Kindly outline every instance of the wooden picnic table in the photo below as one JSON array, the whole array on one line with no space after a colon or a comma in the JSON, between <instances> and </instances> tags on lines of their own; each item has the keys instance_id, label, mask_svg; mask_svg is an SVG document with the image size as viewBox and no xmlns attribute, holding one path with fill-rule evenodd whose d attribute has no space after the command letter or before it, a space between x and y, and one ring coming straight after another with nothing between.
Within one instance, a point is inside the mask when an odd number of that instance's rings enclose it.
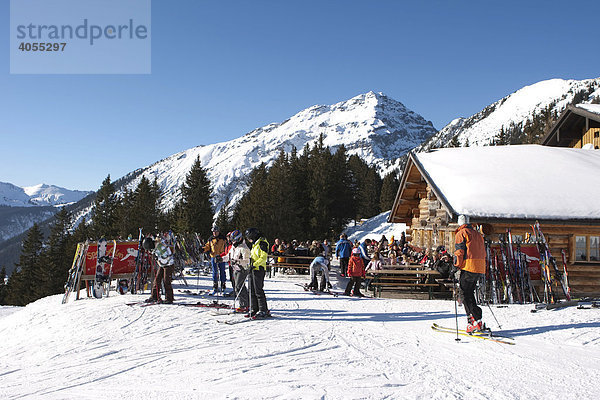
<instances>
[{"instance_id":1,"label":"wooden picnic table","mask_svg":"<svg viewBox=\"0 0 600 400\"><path fill-rule=\"evenodd\" d=\"M417 291L426 289L430 300L432 298L433 288L440 287L440 283L430 283L432 278L439 277L440 273L436 270L428 269L419 269L413 268L405 269L406 266L399 266L399 268L376 270L370 270L366 272L366 277L373 280L370 284L373 289L373 295L376 297L381 297L381 293L383 289L409 289Z\"/></svg>"}]
</instances>

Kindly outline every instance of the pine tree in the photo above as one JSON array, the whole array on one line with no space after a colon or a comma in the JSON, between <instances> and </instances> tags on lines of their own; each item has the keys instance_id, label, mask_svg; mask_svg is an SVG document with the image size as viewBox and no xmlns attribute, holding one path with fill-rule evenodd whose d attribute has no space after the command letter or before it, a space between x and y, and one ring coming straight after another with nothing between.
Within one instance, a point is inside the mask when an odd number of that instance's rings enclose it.
<instances>
[{"instance_id":1,"label":"pine tree","mask_svg":"<svg viewBox=\"0 0 600 400\"><path fill-rule=\"evenodd\" d=\"M133 235L139 231L140 226L146 232L153 232L157 229L160 216L159 202L160 192L156 183L151 183L144 175L135 190L132 194L130 208L128 214L130 214L130 221L127 232L122 232L122 236Z\"/></svg>"},{"instance_id":2,"label":"pine tree","mask_svg":"<svg viewBox=\"0 0 600 400\"><path fill-rule=\"evenodd\" d=\"M352 184L355 188L353 191L357 207L356 210L356 219L369 218L379 213L379 199L381 187L381 179L376 171L375 167L370 167L361 159L356 154L349 157L348 164L353 176L353 180Z\"/></svg>"},{"instance_id":3,"label":"pine tree","mask_svg":"<svg viewBox=\"0 0 600 400\"><path fill-rule=\"evenodd\" d=\"M310 215L311 213L310 224L309 237L314 238L322 238L331 236L332 232L331 225L331 212L334 200L332 190L333 189L329 174L329 169L332 157L329 148L324 147L323 142L323 135L321 134L318 141L310 152L309 167L309 175Z\"/></svg>"},{"instance_id":4,"label":"pine tree","mask_svg":"<svg viewBox=\"0 0 600 400\"><path fill-rule=\"evenodd\" d=\"M191 169L187 175L184 183L181 188L181 203L178 218L178 226L181 232L209 232L213 222L213 216L214 212L211 203L211 185L205 169L203 168L199 157L197 157Z\"/></svg>"},{"instance_id":5,"label":"pine tree","mask_svg":"<svg viewBox=\"0 0 600 400\"><path fill-rule=\"evenodd\" d=\"M40 284L45 264L45 255L43 251L43 235L38 225L34 224L27 232L27 235L23 242L23 245L19 260L8 282L6 303L13 305L25 305L42 297L43 293Z\"/></svg>"},{"instance_id":6,"label":"pine tree","mask_svg":"<svg viewBox=\"0 0 600 400\"><path fill-rule=\"evenodd\" d=\"M115 189L110 179L110 175L108 175L97 192L92 213L92 230L97 239L98 238L104 237L108 239L112 238L116 238L118 232L117 227L117 218L119 202L115 193Z\"/></svg>"},{"instance_id":7,"label":"pine tree","mask_svg":"<svg viewBox=\"0 0 600 400\"><path fill-rule=\"evenodd\" d=\"M232 219L230 213L230 209L229 204L230 200L228 196L220 209L216 219L215 224L220 230L224 234L231 232L234 228L232 223Z\"/></svg>"},{"instance_id":8,"label":"pine tree","mask_svg":"<svg viewBox=\"0 0 600 400\"><path fill-rule=\"evenodd\" d=\"M458 135L454 135L456 136L453 136L449 144L448 143L448 147L453 148L455 148L460 147L460 143L458 139Z\"/></svg>"},{"instance_id":9,"label":"pine tree","mask_svg":"<svg viewBox=\"0 0 600 400\"><path fill-rule=\"evenodd\" d=\"M311 212L310 208L311 204L310 200L309 175L309 157L310 149L307 143L303 150L302 154L298 155L294 148L290 157L290 176L289 178L292 189L290 203L296 225L293 237L301 240L302 237L306 237L308 233L308 228L310 225Z\"/></svg>"},{"instance_id":10,"label":"pine tree","mask_svg":"<svg viewBox=\"0 0 600 400\"><path fill-rule=\"evenodd\" d=\"M269 230L268 221L268 209L264 206L264 202L267 197L266 183L267 179L267 169L264 163L262 163L252 171L249 175L248 189L246 193L238 203L235 210L235 225L244 229L251 227L257 227L263 234L268 235Z\"/></svg>"},{"instance_id":11,"label":"pine tree","mask_svg":"<svg viewBox=\"0 0 600 400\"><path fill-rule=\"evenodd\" d=\"M387 174L384 178L382 182L381 192L380 197L380 207L381 211L385 211L390 210L393 206L399 186L399 180L397 176L397 172L395 171Z\"/></svg>"},{"instance_id":12,"label":"pine tree","mask_svg":"<svg viewBox=\"0 0 600 400\"><path fill-rule=\"evenodd\" d=\"M352 176L348 166L348 162L345 148L342 144L336 151L331 159L330 172L330 178L332 202L330 212L332 237L336 237L356 214L356 203L353 199Z\"/></svg>"},{"instance_id":13,"label":"pine tree","mask_svg":"<svg viewBox=\"0 0 600 400\"><path fill-rule=\"evenodd\" d=\"M129 188L125 188L121 197L118 201L118 204L116 214L116 223L118 234L122 237L126 237L132 230L135 225L134 218L133 206L134 200L134 196L133 192Z\"/></svg>"},{"instance_id":14,"label":"pine tree","mask_svg":"<svg viewBox=\"0 0 600 400\"><path fill-rule=\"evenodd\" d=\"M42 272L42 296L61 293L64 289L64 287L75 249L71 249L70 242L70 228L72 224L72 215L63 207L56 215L51 227L46 251L47 257L47 262L46 267Z\"/></svg>"},{"instance_id":15,"label":"pine tree","mask_svg":"<svg viewBox=\"0 0 600 400\"><path fill-rule=\"evenodd\" d=\"M0 305L5 305L6 291L6 269L3 265L0 271Z\"/></svg>"}]
</instances>

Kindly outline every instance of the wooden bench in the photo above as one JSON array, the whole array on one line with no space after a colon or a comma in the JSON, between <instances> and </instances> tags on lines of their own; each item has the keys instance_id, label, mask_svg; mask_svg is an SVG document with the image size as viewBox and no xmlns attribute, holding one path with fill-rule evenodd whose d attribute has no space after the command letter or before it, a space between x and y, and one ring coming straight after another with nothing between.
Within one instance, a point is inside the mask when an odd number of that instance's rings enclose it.
<instances>
[{"instance_id":1,"label":"wooden bench","mask_svg":"<svg viewBox=\"0 0 600 400\"><path fill-rule=\"evenodd\" d=\"M401 290L405 291L408 289L410 293L425 295L426 293L428 299L433 299L434 287L444 291L444 287L438 283L431 282L431 279L440 275L438 271L434 270L427 270L415 268L405 268L408 266L404 265L397 268L392 268L370 271L367 272L366 277L373 280L370 284L372 288L374 297L381 297L383 290ZM420 264L419 268L424 268Z\"/></svg>"},{"instance_id":2,"label":"wooden bench","mask_svg":"<svg viewBox=\"0 0 600 400\"><path fill-rule=\"evenodd\" d=\"M309 256L302 256L282 255L278 255L272 254L267 257L274 261L268 264L271 268L282 268L286 270L294 269L295 270L304 270L308 271L310 264L315 257ZM284 262L276 262L280 258L286 259ZM291 260L299 261L297 263L289 262Z\"/></svg>"}]
</instances>

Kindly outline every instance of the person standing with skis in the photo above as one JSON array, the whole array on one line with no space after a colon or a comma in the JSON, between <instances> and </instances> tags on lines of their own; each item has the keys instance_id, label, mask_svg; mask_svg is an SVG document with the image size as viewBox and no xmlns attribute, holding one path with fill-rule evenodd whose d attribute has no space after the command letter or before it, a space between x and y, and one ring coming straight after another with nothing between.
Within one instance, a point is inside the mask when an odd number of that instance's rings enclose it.
<instances>
[{"instance_id":1,"label":"person standing with skis","mask_svg":"<svg viewBox=\"0 0 600 400\"><path fill-rule=\"evenodd\" d=\"M204 252L209 254L211 258L210 260L212 269L213 287L213 294L216 294L218 290L218 282L220 277L221 289L224 292L226 288L226 263L223 262L221 254L223 253L226 247L226 239L220 232L218 226L212 226L212 235L204 247Z\"/></svg>"},{"instance_id":2,"label":"person standing with skis","mask_svg":"<svg viewBox=\"0 0 600 400\"><path fill-rule=\"evenodd\" d=\"M336 244L336 258L339 258L340 262L340 276L345 277L346 275L349 259L351 255L352 247L352 243L348 239L346 234L341 234L340 239Z\"/></svg>"},{"instance_id":3,"label":"person standing with skis","mask_svg":"<svg viewBox=\"0 0 600 400\"><path fill-rule=\"evenodd\" d=\"M454 266L461 270L460 275L459 286L463 293L463 302L468 319L468 324L466 330L468 333L487 330L482 320L482 309L477 305L475 295L476 285L478 281L486 272L486 251L483 236L470 225L468 217L461 215L458 218L459 227L455 234Z\"/></svg>"},{"instance_id":4,"label":"person standing with skis","mask_svg":"<svg viewBox=\"0 0 600 400\"><path fill-rule=\"evenodd\" d=\"M250 228L245 231L246 239L252 244L251 251L251 257L249 281L250 301L250 310L249 317L258 318L266 318L271 316L267 306L266 296L264 292L264 280L266 272L266 266L269 248L269 243L261 234L257 228Z\"/></svg>"},{"instance_id":5,"label":"person standing with skis","mask_svg":"<svg viewBox=\"0 0 600 400\"><path fill-rule=\"evenodd\" d=\"M248 293L245 281L248 274L251 254L249 248L244 241L242 233L238 230L234 230L229 235L232 245L228 252L223 258L224 261L229 262L233 272L232 276L233 280L235 301L239 299L239 307L234 310L237 312L248 312Z\"/></svg>"},{"instance_id":6,"label":"person standing with skis","mask_svg":"<svg viewBox=\"0 0 600 400\"><path fill-rule=\"evenodd\" d=\"M167 304L172 304L174 300L173 288L171 283L174 270L174 259L173 254L168 243L168 239L165 235L162 240L156 240L156 244L152 252L157 261L158 267L155 278L153 282L151 293L151 297L146 300L146 302L157 302ZM164 285L165 293L165 301L162 301L160 295L161 285ZM152 246L144 243L144 247L150 248ZM151 238L146 238L145 241L152 240Z\"/></svg>"},{"instance_id":7,"label":"person standing with skis","mask_svg":"<svg viewBox=\"0 0 600 400\"><path fill-rule=\"evenodd\" d=\"M360 291L361 281L365 276L365 268L360 249L357 247L352 250L352 255L348 263L347 274L350 279L345 289L345 293L344 294L348 296L352 295L356 297L365 297ZM353 286L353 292L351 292Z\"/></svg>"}]
</instances>

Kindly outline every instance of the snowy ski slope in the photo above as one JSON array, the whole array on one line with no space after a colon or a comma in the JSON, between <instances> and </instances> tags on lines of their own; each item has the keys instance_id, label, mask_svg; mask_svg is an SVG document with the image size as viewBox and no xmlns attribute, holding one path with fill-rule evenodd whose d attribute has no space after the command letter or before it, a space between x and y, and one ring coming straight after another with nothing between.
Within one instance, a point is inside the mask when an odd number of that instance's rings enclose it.
<instances>
[{"instance_id":1,"label":"snowy ski slope","mask_svg":"<svg viewBox=\"0 0 600 400\"><path fill-rule=\"evenodd\" d=\"M294 284L308 280L297 275L267 279L265 286L269 304L276 318L230 325L216 321L241 316L212 316L210 309L162 305L143 307L124 304L147 296L112 295L108 298L79 300L61 306L61 295L44 298L24 308L0 308L0 398L5 399L234 399L539 399L597 399L600 395L600 309L563 309L531 313L532 305L512 305L506 308L493 308L504 334L515 337L517 345L510 346L467 337L457 344L453 335L433 332L430 327L433 322L452 327L454 323L454 302L380 299L361 299L311 294ZM197 302L197 297L186 295L176 290L176 301ZM488 309L484 307L484 319L493 329L497 327ZM210 282L202 276L199 287L207 288ZM196 289L196 278L191 278L191 289Z\"/></svg>"}]
</instances>

